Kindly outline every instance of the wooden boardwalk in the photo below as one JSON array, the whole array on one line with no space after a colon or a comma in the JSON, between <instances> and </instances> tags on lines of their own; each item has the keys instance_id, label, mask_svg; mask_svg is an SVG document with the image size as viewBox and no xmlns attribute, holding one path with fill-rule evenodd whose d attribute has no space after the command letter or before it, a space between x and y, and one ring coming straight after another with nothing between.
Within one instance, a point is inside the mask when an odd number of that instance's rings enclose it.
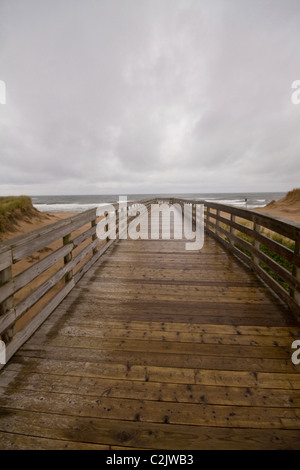
<instances>
[{"instance_id":1,"label":"wooden boardwalk","mask_svg":"<svg viewBox=\"0 0 300 470\"><path fill-rule=\"evenodd\" d=\"M185 251L184 241L172 240L120 240L112 244L44 323L12 358L0 374L0 449L8 449L296 449L300 449L300 366L293 366L291 359L293 341L300 338L300 327L290 312L253 273L212 238L206 237L204 247L200 252Z\"/></svg>"}]
</instances>

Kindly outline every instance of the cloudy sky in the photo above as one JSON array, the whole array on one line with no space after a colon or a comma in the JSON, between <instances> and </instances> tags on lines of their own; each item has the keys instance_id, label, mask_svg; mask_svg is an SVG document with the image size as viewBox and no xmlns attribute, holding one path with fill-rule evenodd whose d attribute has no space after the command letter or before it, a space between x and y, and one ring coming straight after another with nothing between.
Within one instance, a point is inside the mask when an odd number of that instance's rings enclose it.
<instances>
[{"instance_id":1,"label":"cloudy sky","mask_svg":"<svg viewBox=\"0 0 300 470\"><path fill-rule=\"evenodd\" d=\"M190 192L287 191L300 185L300 106L291 102L293 80L300 80L300 49L299 44L300 0L0 0L0 79L6 83L6 104L0 104L0 194L110 194Z\"/></svg>"}]
</instances>

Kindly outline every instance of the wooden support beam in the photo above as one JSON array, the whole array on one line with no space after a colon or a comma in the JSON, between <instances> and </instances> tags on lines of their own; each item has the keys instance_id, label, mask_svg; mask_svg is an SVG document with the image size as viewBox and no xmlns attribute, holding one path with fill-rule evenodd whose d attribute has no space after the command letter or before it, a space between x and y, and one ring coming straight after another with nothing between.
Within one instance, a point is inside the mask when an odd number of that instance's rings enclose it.
<instances>
[{"instance_id":1,"label":"wooden support beam","mask_svg":"<svg viewBox=\"0 0 300 470\"><path fill-rule=\"evenodd\" d=\"M71 262L72 258L72 250L71 252L67 254L64 258L64 264L65 266L69 264ZM63 244L64 246L69 244L71 241L71 233L63 237ZM72 279L73 275L73 271L71 269L65 276L65 282L67 283Z\"/></svg>"}]
</instances>

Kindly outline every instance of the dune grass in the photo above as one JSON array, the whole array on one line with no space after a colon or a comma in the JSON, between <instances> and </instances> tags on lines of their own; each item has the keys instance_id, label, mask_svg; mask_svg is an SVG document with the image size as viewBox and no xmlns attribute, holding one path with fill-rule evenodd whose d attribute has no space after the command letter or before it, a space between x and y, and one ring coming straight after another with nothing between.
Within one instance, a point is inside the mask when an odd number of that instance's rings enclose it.
<instances>
[{"instance_id":1,"label":"dune grass","mask_svg":"<svg viewBox=\"0 0 300 470\"><path fill-rule=\"evenodd\" d=\"M14 229L18 222L18 220L24 219L25 216L29 217L36 216L40 213L33 207L31 199L29 196L10 196L8 197L0 197L0 232L11 231Z\"/></svg>"}]
</instances>

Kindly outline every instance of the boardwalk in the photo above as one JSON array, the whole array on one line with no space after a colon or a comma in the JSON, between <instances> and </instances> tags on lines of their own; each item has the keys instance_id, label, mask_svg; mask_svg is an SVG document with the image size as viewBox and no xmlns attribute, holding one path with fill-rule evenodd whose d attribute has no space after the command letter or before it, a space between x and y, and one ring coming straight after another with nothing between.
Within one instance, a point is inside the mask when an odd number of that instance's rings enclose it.
<instances>
[{"instance_id":1,"label":"boardwalk","mask_svg":"<svg viewBox=\"0 0 300 470\"><path fill-rule=\"evenodd\" d=\"M139 241L123 240L114 242L30 339L19 349L0 374L1 395L0 448L59 449L300 449L300 366L294 366L291 361L293 339L300 338L300 327L288 309L256 276L212 238L206 237L204 248L199 252L185 252L184 241L173 240Z\"/></svg>"}]
</instances>

